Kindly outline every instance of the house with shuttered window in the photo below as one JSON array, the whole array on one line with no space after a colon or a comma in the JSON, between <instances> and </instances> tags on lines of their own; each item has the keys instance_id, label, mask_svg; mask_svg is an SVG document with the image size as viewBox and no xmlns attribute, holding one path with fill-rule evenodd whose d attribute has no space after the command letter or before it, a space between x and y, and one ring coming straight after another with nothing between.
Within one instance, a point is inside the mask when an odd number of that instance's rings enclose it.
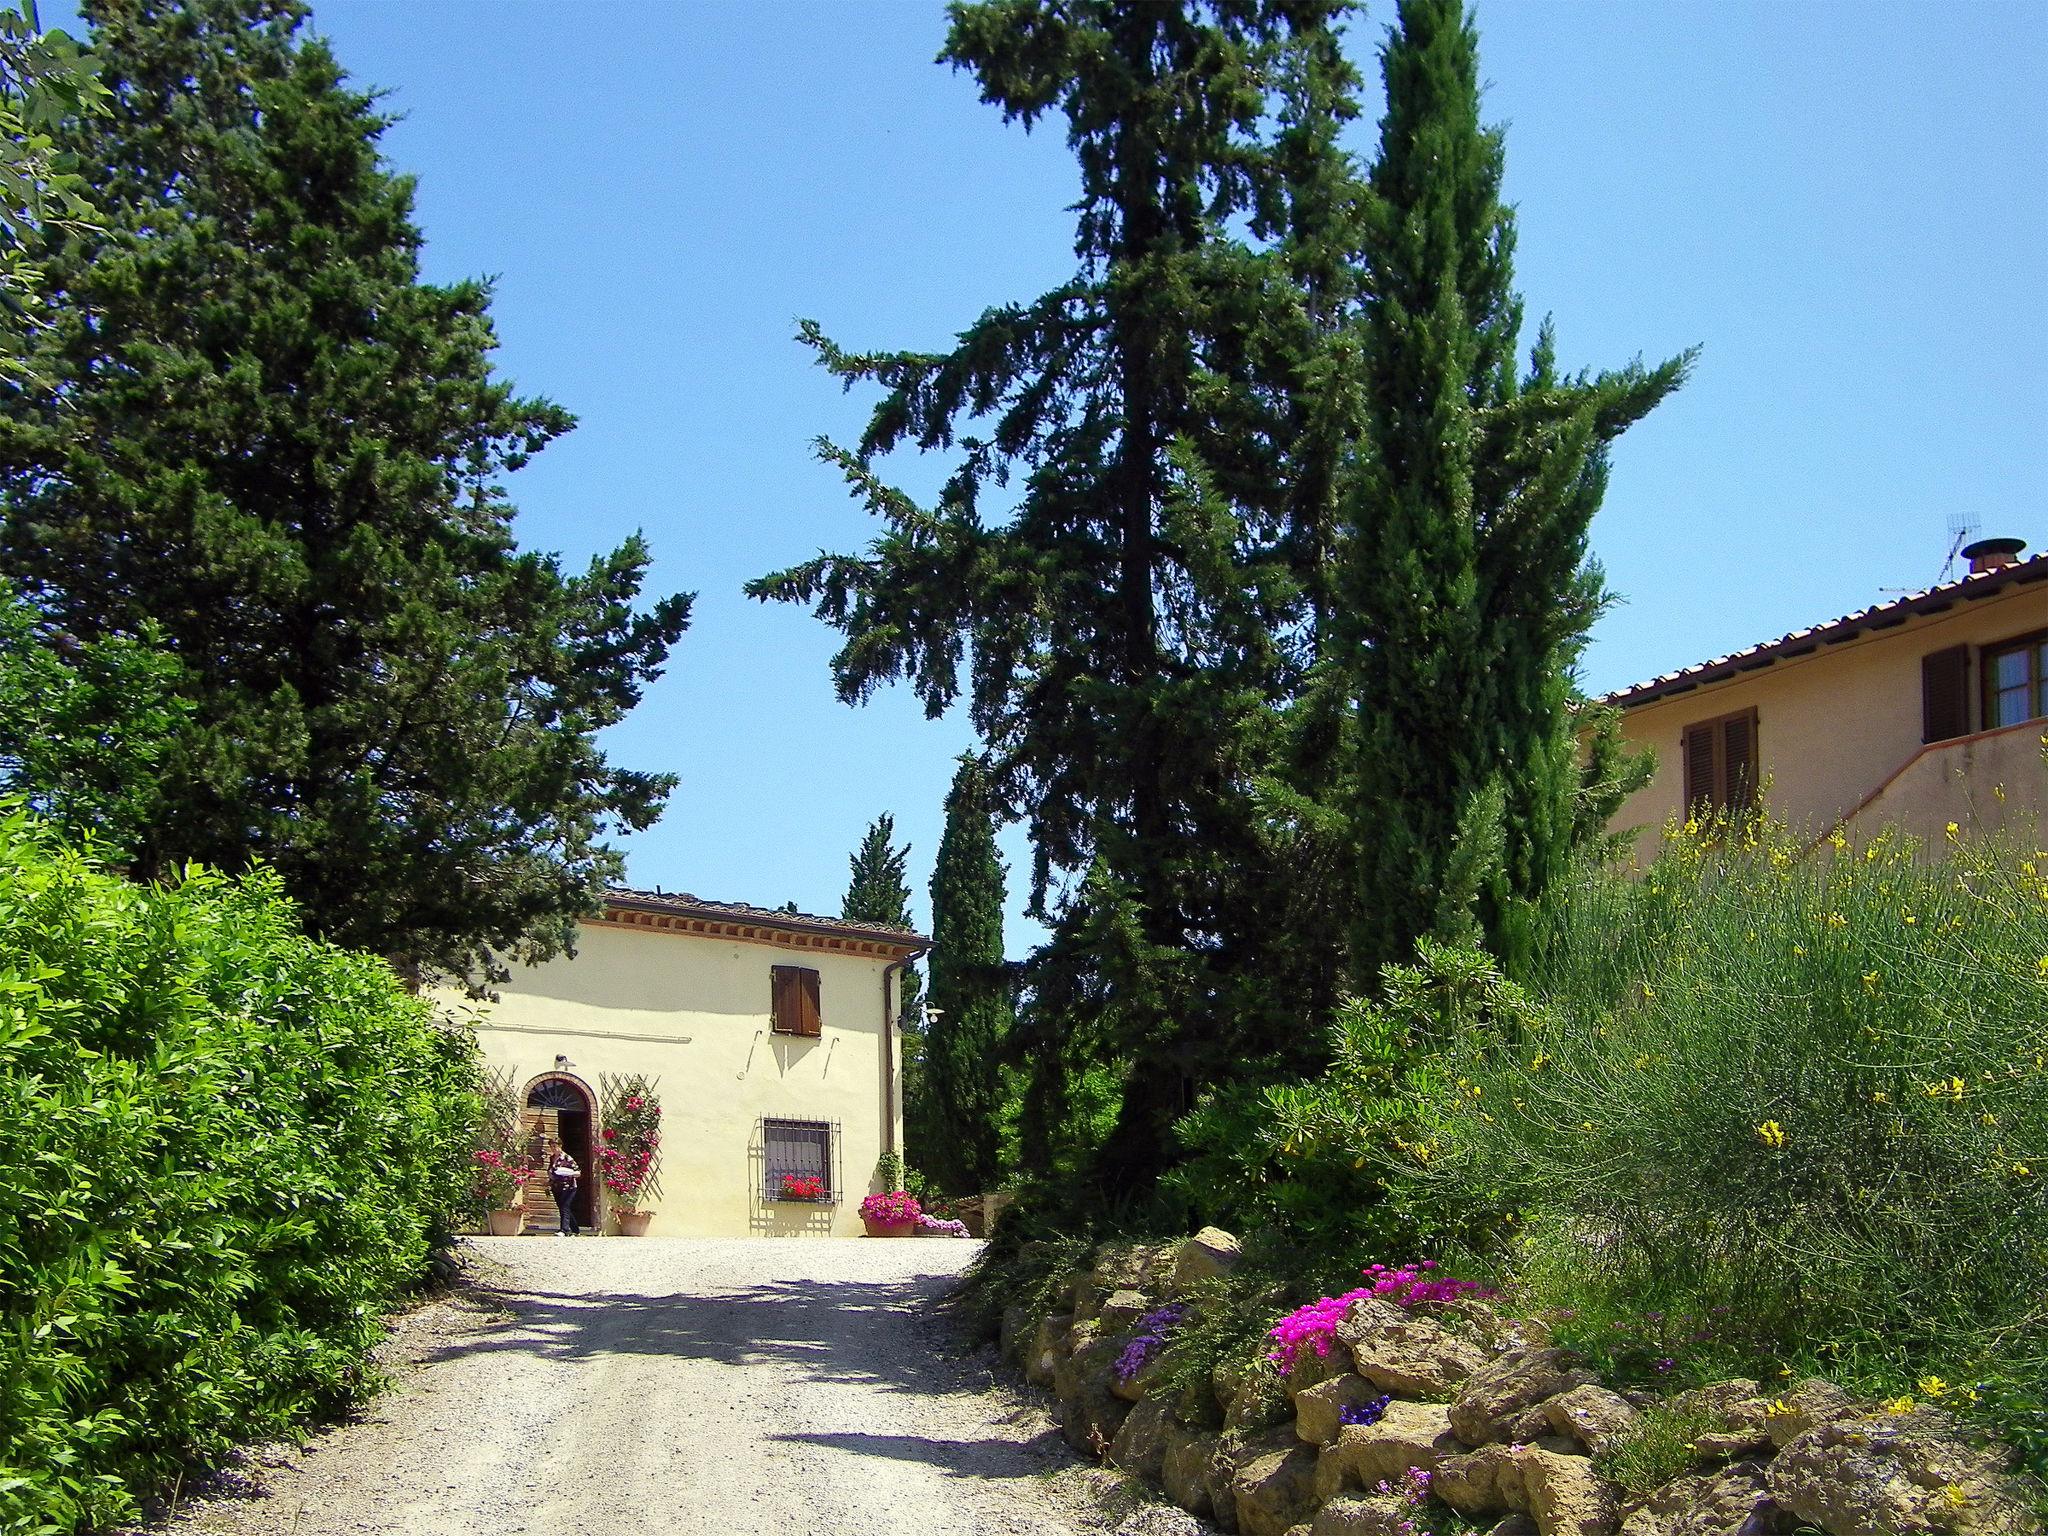
<instances>
[{"instance_id":1,"label":"house with shuttered window","mask_svg":"<svg viewBox=\"0 0 2048 1536\"><path fill-rule=\"evenodd\" d=\"M901 1146L900 1021L902 971L930 942L907 930L651 891L619 889L580 928L575 954L520 968L473 1020L485 1065L515 1089L535 1148L559 1140L586 1171L578 1213L586 1224L602 1228L610 1214L594 1156L624 1077L649 1078L664 1107L658 1183L638 1204L655 1212L649 1236L858 1235L858 1202L879 1187L877 1165ZM529 1231L553 1232L558 1218L538 1179L527 1201Z\"/></svg>"},{"instance_id":2,"label":"house with shuttered window","mask_svg":"<svg viewBox=\"0 0 2048 1536\"><path fill-rule=\"evenodd\" d=\"M1655 751L1655 778L1620 807L1612 826L1639 833L1638 853L1651 856L1660 827L1692 808L1723 809L1767 796L1769 811L1810 837L1896 826L1939 848L1949 823L1978 830L2029 828L2048 811L2048 777L2041 740L2048 732L2048 554L2022 559L2023 540L1990 538L1964 549L1971 569L1960 578L1609 694L1629 744Z\"/></svg>"}]
</instances>

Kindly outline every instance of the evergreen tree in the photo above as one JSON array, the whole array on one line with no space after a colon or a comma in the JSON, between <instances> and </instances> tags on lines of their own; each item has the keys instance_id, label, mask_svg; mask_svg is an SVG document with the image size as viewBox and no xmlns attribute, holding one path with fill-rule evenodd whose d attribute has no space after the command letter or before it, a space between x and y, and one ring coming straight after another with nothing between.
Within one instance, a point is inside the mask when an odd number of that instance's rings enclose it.
<instances>
[{"instance_id":1,"label":"evergreen tree","mask_svg":"<svg viewBox=\"0 0 2048 1536\"><path fill-rule=\"evenodd\" d=\"M840 916L848 921L912 929L914 925L909 903L910 893L907 876L910 845L895 846L893 815L884 812L871 824L849 861L850 877ZM922 1016L921 981L914 963L902 971L899 1011L908 1030Z\"/></svg>"},{"instance_id":2,"label":"evergreen tree","mask_svg":"<svg viewBox=\"0 0 2048 1536\"><path fill-rule=\"evenodd\" d=\"M411 183L380 163L377 140L390 120L350 86L324 41L297 35L307 11L297 0L88 0L109 110L68 131L105 229L58 231L43 254L53 305L29 361L55 388L10 402L0 420L0 560L48 618L87 641L156 625L183 672L190 717L164 764L165 806L133 850L137 871L152 875L193 859L233 869L259 858L277 867L317 933L387 955L409 973L447 972L476 981L565 944L621 864L602 838L653 822L672 781L608 764L594 735L629 711L687 623L687 597L634 608L649 555L637 536L576 574L515 546L503 480L573 422L557 405L520 396L492 371L488 285L421 283Z\"/></svg>"},{"instance_id":3,"label":"evergreen tree","mask_svg":"<svg viewBox=\"0 0 2048 1536\"><path fill-rule=\"evenodd\" d=\"M1500 199L1504 139L1480 123L1476 34L1460 0L1403 0L1382 57L1388 103L1363 211L1367 260L1363 416L1357 479L1346 502L1343 659L1358 708L1349 805L1360 870L1353 965L1365 985L1432 927L1454 933L1472 922L1512 964L1520 948L1520 913L1559 873L1575 840L1588 831L1582 803L1600 791L1581 782L1572 700L1572 667L1605 597L1586 537L1606 485L1609 444L1681 384L1691 357L1593 375L1560 375L1549 325L1541 329L1526 373L1516 372L1522 306L1512 288L1513 213ZM1595 753L1599 773L1613 769L1612 753Z\"/></svg>"},{"instance_id":4,"label":"evergreen tree","mask_svg":"<svg viewBox=\"0 0 2048 1536\"><path fill-rule=\"evenodd\" d=\"M1346 320L1345 167L1329 120L1349 112L1348 77L1333 37L1346 0L988 0L954 5L943 60L975 73L985 100L1028 127L1058 110L1081 169L1073 278L1034 301L989 310L945 354L845 352L807 322L801 335L836 375L886 391L858 445L821 448L885 526L865 556L825 556L750 584L754 596L807 602L848 637L834 664L841 696L856 702L890 679L909 679L934 714L966 688L996 797L1023 813L1034 841L1033 910L1052 915L1065 972L1120 1001L1110 1016L1036 1006L1026 1046L1035 1070L1058 1070L1076 1028L1100 1040L1084 1059L1115 1074L1121 1109L1099 1169L1122 1186L1144 1188L1171 1154L1170 1127L1202 1081L1257 1059L1315 1049L1293 998L1267 984L1274 913L1290 887L1272 857L1254 790L1275 751L1272 704L1295 689L1311 655L1332 515L1334 388L1308 396ZM931 508L879 479L874 460L901 445L957 452L958 466ZM1056 886L1089 872L1097 900L1060 902ZM1113 944L1089 914L1106 907L1126 915ZM988 504L1014 487L1013 511Z\"/></svg>"},{"instance_id":5,"label":"evergreen tree","mask_svg":"<svg viewBox=\"0 0 2048 1536\"><path fill-rule=\"evenodd\" d=\"M924 1082L930 1105L930 1135L918 1148L919 1163L941 1188L966 1193L994 1188L1001 1175L1000 1156L1009 1096L1003 1071L1014 1015L1014 983L1005 956L1003 926L1007 894L1005 865L996 844L995 808L986 768L975 755L963 755L946 800L945 822L931 883L933 935L930 998L934 1013L925 1042Z\"/></svg>"}]
</instances>

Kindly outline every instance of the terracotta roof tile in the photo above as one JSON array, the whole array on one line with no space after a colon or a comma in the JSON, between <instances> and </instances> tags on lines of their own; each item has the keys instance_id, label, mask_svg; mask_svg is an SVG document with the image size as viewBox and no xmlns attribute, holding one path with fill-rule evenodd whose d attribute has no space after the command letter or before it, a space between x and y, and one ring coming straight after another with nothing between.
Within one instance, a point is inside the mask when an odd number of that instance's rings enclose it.
<instances>
[{"instance_id":1,"label":"terracotta roof tile","mask_svg":"<svg viewBox=\"0 0 2048 1536\"><path fill-rule=\"evenodd\" d=\"M1806 653L1822 645L1840 643L1867 631L1894 627L1917 615L1942 611L1957 602L1977 600L2016 585L2048 579L2048 552L1991 571L1977 572L1737 651L1601 695L1597 702L1629 708L1741 673L1766 667L1782 658Z\"/></svg>"},{"instance_id":2,"label":"terracotta roof tile","mask_svg":"<svg viewBox=\"0 0 2048 1536\"><path fill-rule=\"evenodd\" d=\"M843 919L758 907L751 904L710 900L685 893L614 886L607 890L606 904L641 910L668 911L697 916L749 922L792 930L848 934L897 942L916 947L928 947L930 941L910 928L887 924L851 922Z\"/></svg>"}]
</instances>

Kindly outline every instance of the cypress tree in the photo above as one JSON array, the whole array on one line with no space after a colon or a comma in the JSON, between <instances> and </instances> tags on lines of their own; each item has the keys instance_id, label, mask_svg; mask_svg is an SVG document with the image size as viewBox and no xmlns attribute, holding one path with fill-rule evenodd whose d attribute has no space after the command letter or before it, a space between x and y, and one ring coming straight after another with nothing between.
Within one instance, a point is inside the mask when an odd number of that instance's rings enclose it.
<instances>
[{"instance_id":1,"label":"cypress tree","mask_svg":"<svg viewBox=\"0 0 2048 1536\"><path fill-rule=\"evenodd\" d=\"M324 42L297 35L307 10L296 0L93 0L86 6L109 109L66 131L105 228L58 231L42 257L53 294L29 363L54 389L11 401L0 418L0 560L48 618L85 640L155 627L182 669L190 715L161 768L165 803L132 852L145 876L195 859L234 870L257 858L277 867L315 932L387 955L407 971L484 979L565 944L621 864L602 838L654 821L672 781L608 764L593 738L629 711L687 623L687 597L635 607L649 554L636 536L577 574L516 547L503 479L574 423L557 405L520 396L494 372L487 283L422 284L411 185L380 162L377 141L390 120L347 79Z\"/></svg>"},{"instance_id":2,"label":"cypress tree","mask_svg":"<svg viewBox=\"0 0 2048 1536\"><path fill-rule=\"evenodd\" d=\"M1026 1046L1035 1070L1058 1071L1073 1030L1091 1033L1086 1059L1116 1078L1117 1120L1097 1167L1113 1183L1142 1189L1170 1157L1171 1125L1202 1081L1315 1038L1262 976L1287 872L1272 867L1255 790L1274 750L1272 704L1299 685L1332 516L1329 486L1328 402L1307 414L1324 436L1309 437L1296 398L1328 368L1325 343L1344 323L1342 220L1308 215L1342 208L1346 164L1326 120L1348 108L1348 83L1332 38L1346 1L988 0L954 5L943 60L975 74L985 100L1028 127L1058 111L1081 171L1073 278L1035 300L988 310L946 353L849 353L807 322L801 336L845 383L873 382L885 391L857 445L820 448L884 526L864 556L824 556L750 584L755 597L808 602L847 638L833 665L841 697L856 702L887 681L907 678L935 715L966 690L996 797L1021 811L1033 839L1032 909L1052 917L1062 972L1078 983L1041 994L1116 998L1108 1014L1035 1005ZM957 468L931 507L920 506L877 476L875 459L904 444L956 452ZM1328 274L1324 310L1303 299L1303 271ZM1088 870L1093 896L1061 902ZM989 504L1012 487L1014 510Z\"/></svg>"},{"instance_id":3,"label":"cypress tree","mask_svg":"<svg viewBox=\"0 0 2048 1536\"><path fill-rule=\"evenodd\" d=\"M840 916L849 921L913 928L906 869L911 847L894 845L894 816L884 812L870 825L849 861L850 877ZM921 986L917 968L911 964L902 972L900 1011L909 1030L921 1014Z\"/></svg>"},{"instance_id":4,"label":"cypress tree","mask_svg":"<svg viewBox=\"0 0 2048 1536\"><path fill-rule=\"evenodd\" d=\"M993 1188L1001 1176L1001 1149L1009 1096L1003 1071L1014 1015L1014 984L1005 956L1003 927L1007 890L1005 865L996 843L995 807L986 768L975 754L963 754L945 803L945 824L931 882L934 947L931 958L930 1000L935 1013L925 1040L924 1085L929 1104L926 1139L913 1142L921 1166L941 1188L964 1193Z\"/></svg>"},{"instance_id":5,"label":"cypress tree","mask_svg":"<svg viewBox=\"0 0 2048 1536\"><path fill-rule=\"evenodd\" d=\"M1591 375L1560 375L1550 326L1540 329L1525 372L1515 362L1523 312L1512 285L1513 212L1500 201L1504 138L1481 124L1476 36L1461 0L1403 0L1382 56L1388 104L1362 210L1369 296L1364 323L1364 404L1357 479L1345 503L1344 658L1357 708L1349 803L1360 872L1352 962L1363 985L1432 928L1455 934L1472 923L1512 964L1518 956L1521 911L1554 880L1587 824L1573 717L1571 671L1605 595L1586 538L1606 485L1609 445L1681 384L1692 356Z\"/></svg>"}]
</instances>

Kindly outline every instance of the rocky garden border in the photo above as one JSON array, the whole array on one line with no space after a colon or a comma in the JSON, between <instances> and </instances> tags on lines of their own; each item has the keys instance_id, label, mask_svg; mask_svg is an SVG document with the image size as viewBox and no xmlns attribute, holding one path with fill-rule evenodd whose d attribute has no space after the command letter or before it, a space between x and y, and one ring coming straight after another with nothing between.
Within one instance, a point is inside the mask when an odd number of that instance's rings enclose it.
<instances>
[{"instance_id":1,"label":"rocky garden border","mask_svg":"<svg viewBox=\"0 0 2048 1536\"><path fill-rule=\"evenodd\" d=\"M1179 1244L1106 1253L1059 1283L1048 1311L1014 1304L1003 1313L1001 1350L1033 1383L1055 1394L1063 1436L1077 1449L1158 1487L1181 1508L1245 1536L1415 1536L1448 1519L1495 1536L1757 1536L1817 1529L1829 1536L2042 1536L2008 1476L2009 1458L1932 1404L1863 1402L1821 1379L1770 1390L1741 1378L1668 1395L1608 1388L1538 1320L1518 1319L1471 1295L1400 1303L1365 1295L1344 1306L1325 1352L1296 1350L1286 1371L1217 1369L1212 1383L1221 1429L1183 1423L1158 1369L1167 1330L1201 1305L1201 1283L1227 1275L1239 1261L1236 1239L1212 1227ZM1610 1475L1646 1436L1676 1432L1679 1473L1632 1494Z\"/></svg>"}]
</instances>

